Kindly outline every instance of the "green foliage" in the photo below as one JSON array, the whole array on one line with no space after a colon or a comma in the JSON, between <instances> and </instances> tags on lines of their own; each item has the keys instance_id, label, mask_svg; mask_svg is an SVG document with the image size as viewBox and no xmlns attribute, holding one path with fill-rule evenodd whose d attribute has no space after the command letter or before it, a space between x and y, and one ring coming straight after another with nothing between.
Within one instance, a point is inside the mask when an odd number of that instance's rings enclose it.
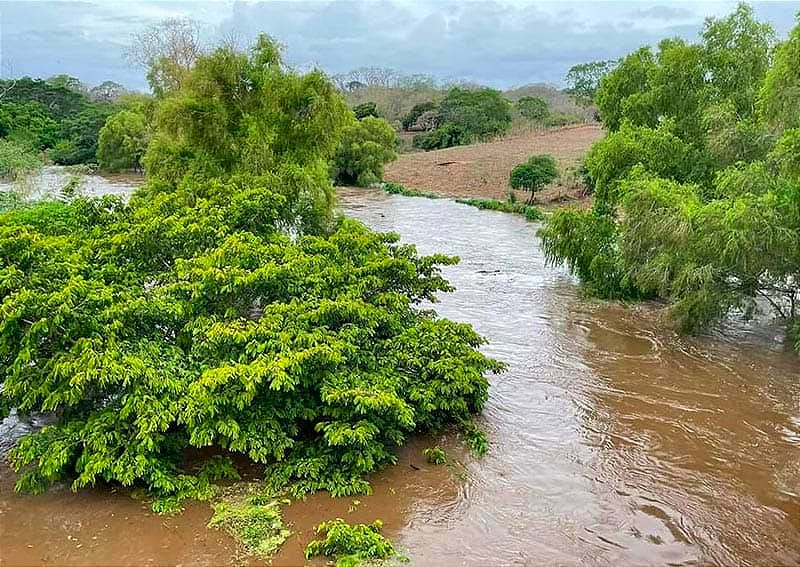
<instances>
[{"instance_id":1,"label":"green foliage","mask_svg":"<svg viewBox=\"0 0 800 567\"><path fill-rule=\"evenodd\" d=\"M427 448L423 450L423 454L429 464L443 464L447 462L447 457L446 452L442 449L437 446L432 448Z\"/></svg>"},{"instance_id":2,"label":"green foliage","mask_svg":"<svg viewBox=\"0 0 800 567\"><path fill-rule=\"evenodd\" d=\"M357 567L364 564L371 564L397 557L398 554L390 540L381 535L382 523L379 519L368 525L363 524L349 525L343 520L339 518L318 524L317 529L317 534L324 535L324 539L311 541L304 552L307 559L320 555L336 559L336 567Z\"/></svg>"},{"instance_id":3,"label":"green foliage","mask_svg":"<svg viewBox=\"0 0 800 567\"><path fill-rule=\"evenodd\" d=\"M490 199L467 198L465 199L456 199L456 202L482 209L518 214L522 215L529 221L543 220L544 216L538 208L527 204L517 202L511 199L505 201Z\"/></svg>"},{"instance_id":4,"label":"green foliage","mask_svg":"<svg viewBox=\"0 0 800 567\"><path fill-rule=\"evenodd\" d=\"M574 114L560 112L558 113L548 113L543 120L543 125L550 127L560 127L583 122L583 118Z\"/></svg>"},{"instance_id":5,"label":"green foliage","mask_svg":"<svg viewBox=\"0 0 800 567\"><path fill-rule=\"evenodd\" d=\"M382 187L384 191L390 194L394 194L412 197L421 197L433 199L441 198L440 194L421 191L414 189L409 189L397 183L384 183Z\"/></svg>"},{"instance_id":6,"label":"green foliage","mask_svg":"<svg viewBox=\"0 0 800 567\"><path fill-rule=\"evenodd\" d=\"M799 25L791 32L789 41L779 47L771 68L772 28L755 20L751 8L741 4L730 17L706 20L701 43L692 46L679 40L663 40L655 56L646 48L628 56L601 83L597 98L609 135L594 145L585 161L587 173L597 188L593 211L557 211L540 234L549 262L564 263L583 281L590 292L603 297L638 299L651 297L665 300L670 318L682 332L702 331L733 313L747 317L765 305L786 322L791 334L800 301L800 159L800 141L791 93L800 59L795 56Z\"/></svg>"},{"instance_id":7,"label":"green foliage","mask_svg":"<svg viewBox=\"0 0 800 567\"><path fill-rule=\"evenodd\" d=\"M368 116L362 120L356 121L344 129L341 142L333 159L332 176L337 184L366 186L381 181L385 164L396 159L397 155L394 150L395 134L394 130L384 119Z\"/></svg>"},{"instance_id":8,"label":"green foliage","mask_svg":"<svg viewBox=\"0 0 800 567\"><path fill-rule=\"evenodd\" d=\"M284 222L311 232L326 231L332 221L333 190L329 178L329 164L338 147L343 130L352 118L351 112L321 71L300 75L282 66L278 47L270 38L261 35L249 56L225 47L199 59L174 96L165 99L159 106L156 132L143 159L148 176L172 190L191 177L212 177L236 175L261 176L264 186L284 197L291 207L285 210Z\"/></svg>"},{"instance_id":9,"label":"green foliage","mask_svg":"<svg viewBox=\"0 0 800 567\"><path fill-rule=\"evenodd\" d=\"M455 124L447 123L427 133L415 135L413 139L413 146L427 151L468 144L473 140L468 133Z\"/></svg>"},{"instance_id":10,"label":"green foliage","mask_svg":"<svg viewBox=\"0 0 800 567\"><path fill-rule=\"evenodd\" d=\"M758 105L761 116L771 125L781 128L794 128L800 126L800 64L800 14L797 18L797 24L791 31L788 39L777 47L774 58L774 63L768 71L761 87Z\"/></svg>"},{"instance_id":11,"label":"green foliage","mask_svg":"<svg viewBox=\"0 0 800 567\"><path fill-rule=\"evenodd\" d=\"M501 371L504 366L478 352L483 340L470 326L441 319L420 305L451 289L439 269L458 260L440 255L422 257L392 234L376 234L349 218L332 220L330 199L306 217L310 194L333 194L326 166L339 141L348 109L321 74L295 75L280 65L275 45L262 36L249 58L224 48L199 59L180 91L162 102L157 133L147 153L149 181L126 203L115 197L37 204L0 215L0 329L1 407L54 415L53 423L22 438L9 454L21 490L41 491L52 482L69 482L74 489L105 482L145 488L159 496L153 506L158 512L179 509L182 498L212 498L215 478L232 473L228 461L201 457L200 469L186 469L186 450L194 448L264 463L270 488L288 487L295 496L320 489L342 496L370 490L364 476L396 460L395 450L414 432L434 431L453 424L472 431L471 417L483 408L489 391L485 373Z\"/></svg>"},{"instance_id":12,"label":"green foliage","mask_svg":"<svg viewBox=\"0 0 800 567\"><path fill-rule=\"evenodd\" d=\"M269 558L292 533L284 525L280 506L287 502L275 496L258 483L237 484L232 488L224 490L222 496L213 506L214 514L208 523L209 527L221 528L241 543L247 553L264 559Z\"/></svg>"},{"instance_id":13,"label":"green foliage","mask_svg":"<svg viewBox=\"0 0 800 567\"><path fill-rule=\"evenodd\" d=\"M579 64L572 66L567 73L565 80L567 87L566 92L570 94L577 102L583 106L588 106L593 104L601 79L613 69L617 62L613 60L597 61Z\"/></svg>"},{"instance_id":14,"label":"green foliage","mask_svg":"<svg viewBox=\"0 0 800 567\"><path fill-rule=\"evenodd\" d=\"M76 78L59 76L46 81L28 78L0 81L0 88L5 89L0 109L0 136L40 149L50 149L49 155L53 162L66 165L95 162L98 135L108 116L115 111L115 106L105 101L94 101L89 99L84 88Z\"/></svg>"},{"instance_id":15,"label":"green foliage","mask_svg":"<svg viewBox=\"0 0 800 567\"><path fill-rule=\"evenodd\" d=\"M360 120L369 117L373 117L378 118L378 112L376 104L373 102L367 102L357 105L352 109L355 115L356 119Z\"/></svg>"},{"instance_id":16,"label":"green foliage","mask_svg":"<svg viewBox=\"0 0 800 567\"><path fill-rule=\"evenodd\" d=\"M439 106L439 111L443 125L452 124L467 136L470 141L481 140L487 140L499 134L506 132L511 124L510 103L504 99L499 91L487 88L468 90L455 87L449 90Z\"/></svg>"},{"instance_id":17,"label":"green foliage","mask_svg":"<svg viewBox=\"0 0 800 567\"><path fill-rule=\"evenodd\" d=\"M0 136L27 146L41 150L54 145L58 138L58 123L49 114L46 108L39 101L28 101L23 103L9 102L3 102L0 106Z\"/></svg>"},{"instance_id":18,"label":"green foliage","mask_svg":"<svg viewBox=\"0 0 800 567\"><path fill-rule=\"evenodd\" d=\"M424 113L428 112L437 111L438 105L432 101L427 101L421 103L415 104L410 110L402 119L401 123L404 130L408 131L415 127L419 119Z\"/></svg>"},{"instance_id":19,"label":"green foliage","mask_svg":"<svg viewBox=\"0 0 800 567\"><path fill-rule=\"evenodd\" d=\"M141 160L146 150L149 139L149 134L146 115L130 110L124 110L110 116L100 131L98 141L97 157L100 167L112 171L141 168Z\"/></svg>"},{"instance_id":20,"label":"green foliage","mask_svg":"<svg viewBox=\"0 0 800 567\"><path fill-rule=\"evenodd\" d=\"M547 104L542 98L527 96L518 100L516 104L518 110L524 118L535 121L543 121L549 116L549 110Z\"/></svg>"},{"instance_id":21,"label":"green foliage","mask_svg":"<svg viewBox=\"0 0 800 567\"><path fill-rule=\"evenodd\" d=\"M0 177L15 179L19 179L29 175L39 170L42 166L42 161L36 152L18 143L12 141L0 139Z\"/></svg>"},{"instance_id":22,"label":"green foliage","mask_svg":"<svg viewBox=\"0 0 800 567\"><path fill-rule=\"evenodd\" d=\"M596 203L613 208L619 201L620 193L624 191L625 181L634 166L642 166L647 170L662 177L684 182L702 179L707 175L707 167L702 156L688 143L684 141L672 132L672 123L665 122L657 128L637 127L625 122L619 130L611 133L593 145L585 160L588 172L595 181Z\"/></svg>"},{"instance_id":23,"label":"green foliage","mask_svg":"<svg viewBox=\"0 0 800 567\"><path fill-rule=\"evenodd\" d=\"M536 192L555 179L558 175L558 171L554 157L547 155L537 155L531 157L527 162L518 165L513 168L509 177L509 184L512 189L522 189L531 193L529 202L533 201Z\"/></svg>"}]
</instances>

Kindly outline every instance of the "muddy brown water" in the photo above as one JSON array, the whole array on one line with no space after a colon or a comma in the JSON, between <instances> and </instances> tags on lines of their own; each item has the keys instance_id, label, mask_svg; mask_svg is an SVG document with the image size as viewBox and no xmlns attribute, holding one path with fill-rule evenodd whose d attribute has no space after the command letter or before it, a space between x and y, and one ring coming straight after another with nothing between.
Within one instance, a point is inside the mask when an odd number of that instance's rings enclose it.
<instances>
[{"instance_id":1,"label":"muddy brown water","mask_svg":"<svg viewBox=\"0 0 800 567\"><path fill-rule=\"evenodd\" d=\"M652 306L627 307L582 299L573 279L562 270L546 267L535 237L537 226L513 215L478 210L449 201L392 196L372 190L341 190L342 209L376 229L397 231L423 253L442 252L460 256L461 263L444 270L458 291L442 296L435 309L443 316L470 323L490 340L484 351L509 363L509 371L492 379L490 399L481 420L491 440L488 455L473 460L454 437L416 438L399 454L399 463L373 476L373 496L336 500L322 493L287 507L284 516L296 532L272 561L277 565L303 564L302 552L317 522L335 517L362 522L384 519L385 530L416 565L693 565L800 565L800 360L783 345L780 327L765 322L733 323L711 336L684 339L666 330ZM0 469L0 565L180 564L213 565L242 559L229 536L205 527L211 511L206 504L191 504L181 516L158 516L125 493L104 487L72 493L61 487L38 497L13 494L13 474ZM434 443L447 448L451 462L447 467L426 464L420 450ZM6 441L28 426L6 422Z\"/></svg>"}]
</instances>

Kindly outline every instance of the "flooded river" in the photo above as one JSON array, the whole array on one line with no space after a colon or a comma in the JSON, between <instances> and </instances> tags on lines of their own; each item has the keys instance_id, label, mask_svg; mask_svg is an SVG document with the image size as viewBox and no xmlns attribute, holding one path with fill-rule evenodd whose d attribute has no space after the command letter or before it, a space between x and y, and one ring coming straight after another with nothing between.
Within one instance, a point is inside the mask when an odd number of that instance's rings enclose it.
<instances>
[{"instance_id":1,"label":"flooded river","mask_svg":"<svg viewBox=\"0 0 800 567\"><path fill-rule=\"evenodd\" d=\"M461 256L461 263L444 271L457 290L435 306L440 315L471 324L490 340L484 351L509 363L509 371L491 379L490 399L481 420L490 437L490 452L482 459L472 459L455 438L416 439L400 455L399 464L373 477L374 496L337 500L319 494L287 507L286 518L297 532L273 561L277 565L303 564L302 551L314 523L337 516L353 521L385 520L385 530L416 565L487 565L590 564L655 565L800 565L800 359L784 347L779 326L734 324L710 337L681 338L664 329L654 308L611 305L582 299L574 281L564 270L547 268L535 237L537 225L511 215L474 209L451 201L401 197L370 190L342 190L341 208L376 229L396 231L422 253L441 252ZM144 504L104 487L73 494L59 489L38 497L12 494L13 477L6 468L0 469L0 565L69 564L217 564L230 562L236 547L227 535L204 528L211 511L206 504L193 504L179 517L155 517ZM420 450L435 443L444 446L452 458L448 467L425 464Z\"/></svg>"}]
</instances>

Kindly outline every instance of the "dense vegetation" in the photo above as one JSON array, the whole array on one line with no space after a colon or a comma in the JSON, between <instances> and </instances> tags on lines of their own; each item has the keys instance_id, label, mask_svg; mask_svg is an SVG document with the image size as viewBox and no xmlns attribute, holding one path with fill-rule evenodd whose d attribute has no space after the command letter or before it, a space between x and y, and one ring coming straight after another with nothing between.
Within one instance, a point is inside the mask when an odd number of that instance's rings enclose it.
<instances>
[{"instance_id":1,"label":"dense vegetation","mask_svg":"<svg viewBox=\"0 0 800 567\"><path fill-rule=\"evenodd\" d=\"M24 152L48 150L50 159L59 164L73 164L94 162L99 134L108 117L116 111L116 101L124 93L124 89L115 83L107 82L90 89L72 77L57 76L47 80L26 77L0 81L0 90L3 94L0 100L0 137L17 144Z\"/></svg>"},{"instance_id":2,"label":"dense vegetation","mask_svg":"<svg viewBox=\"0 0 800 567\"><path fill-rule=\"evenodd\" d=\"M508 131L511 125L511 106L499 91L486 88L469 90L456 87L449 90L436 109L435 129L425 134L418 134L414 139L414 146L426 150L448 147L486 140Z\"/></svg>"},{"instance_id":3,"label":"dense vegetation","mask_svg":"<svg viewBox=\"0 0 800 567\"><path fill-rule=\"evenodd\" d=\"M800 178L797 92L800 85L800 24L793 29L788 39L775 48L772 28L755 20L751 8L741 4L728 18L706 20L700 43L690 44L676 38L662 41L655 52L646 46L624 58L602 80L595 99L608 135L592 148L585 165L597 191L592 211L558 210L541 234L546 253L553 262L566 262L594 294L609 298L661 298L669 302L669 313L679 328L686 331L702 330L733 313L749 315L765 304L795 329L800 298Z\"/></svg>"},{"instance_id":4,"label":"dense vegetation","mask_svg":"<svg viewBox=\"0 0 800 567\"><path fill-rule=\"evenodd\" d=\"M369 115L362 119L353 121L345 127L342 138L333 160L332 177L337 184L366 186L381 181L385 164L396 159L395 146L395 132L385 120Z\"/></svg>"},{"instance_id":5,"label":"dense vegetation","mask_svg":"<svg viewBox=\"0 0 800 567\"><path fill-rule=\"evenodd\" d=\"M457 260L439 255L422 257L392 234L376 234L353 220L334 217L329 165L354 115L323 73L296 74L282 65L278 46L263 35L248 55L225 47L198 57L175 89L164 93L158 107L155 130L144 157L148 181L127 203L112 197L37 204L0 214L0 360L2 364L1 412L47 412L53 423L22 438L9 456L19 474L18 489L37 491L54 482L69 481L74 488L105 482L143 486L161 496L157 509L173 508L184 497L209 497L214 479L237 476L229 456L237 453L267 467L266 477L273 488L288 486L295 495L322 489L341 495L369 490L365 475L395 460L395 450L410 433L456 426L466 431L476 451L485 450L485 440L470 421L486 402L488 385L484 374L502 367L476 350L483 341L470 326L441 319L418 305L451 288L438 269ZM189 463L184 459L189 448L202 448Z\"/></svg>"}]
</instances>

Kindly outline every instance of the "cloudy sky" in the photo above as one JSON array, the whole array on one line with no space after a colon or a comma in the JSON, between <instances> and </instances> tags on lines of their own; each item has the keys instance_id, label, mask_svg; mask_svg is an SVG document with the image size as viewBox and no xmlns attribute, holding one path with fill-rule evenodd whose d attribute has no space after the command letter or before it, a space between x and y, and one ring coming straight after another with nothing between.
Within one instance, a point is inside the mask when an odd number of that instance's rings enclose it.
<instances>
[{"instance_id":1,"label":"cloudy sky","mask_svg":"<svg viewBox=\"0 0 800 567\"><path fill-rule=\"evenodd\" d=\"M633 2L535 2L520 0L336 0L222 1L188 2L144 1L111 2L103 1L0 1L0 71L4 77L26 75L45 77L65 72L93 85L109 78L132 88L146 89L143 70L130 68L121 56L133 33L166 17L190 17L200 22L207 41L233 33L243 39L265 31L284 43L288 62L298 66L316 65L331 73L341 73L362 66L389 67L405 73L426 73L442 79L470 80L502 88L534 82L548 82L559 86L567 69L575 63L617 57L646 44L653 44L667 35L695 39L705 17L723 15L735 9L735 2ZM771 23L782 38L794 24L800 2L753 2L758 17Z\"/></svg>"}]
</instances>

